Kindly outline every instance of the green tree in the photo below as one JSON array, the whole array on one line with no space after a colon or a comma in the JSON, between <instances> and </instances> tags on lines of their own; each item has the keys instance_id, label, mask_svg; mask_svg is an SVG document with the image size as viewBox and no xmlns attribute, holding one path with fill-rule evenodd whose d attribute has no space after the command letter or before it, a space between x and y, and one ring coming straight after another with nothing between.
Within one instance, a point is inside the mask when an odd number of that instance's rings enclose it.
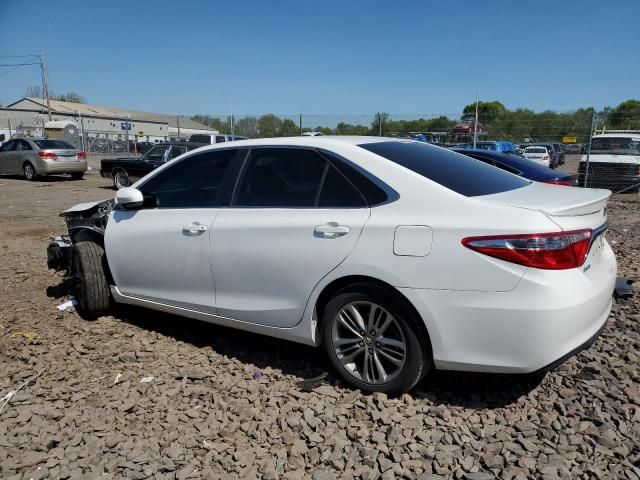
<instances>
[{"instance_id":1,"label":"green tree","mask_svg":"<svg viewBox=\"0 0 640 480\"><path fill-rule=\"evenodd\" d=\"M497 101L488 102L478 101L478 116L480 122L489 122L495 119L497 119L504 115L507 111L506 107L501 102ZM463 115L475 115L476 104L472 103L465 106L463 110Z\"/></svg>"},{"instance_id":2,"label":"green tree","mask_svg":"<svg viewBox=\"0 0 640 480\"><path fill-rule=\"evenodd\" d=\"M268 114L261 116L258 120L258 128L259 136L265 138L273 137L277 137L281 131L282 125L282 120L276 116L272 114Z\"/></svg>"},{"instance_id":3,"label":"green tree","mask_svg":"<svg viewBox=\"0 0 640 480\"><path fill-rule=\"evenodd\" d=\"M389 127L391 117L389 113L383 112L376 114L371 124L370 131L370 135L378 136L381 133L383 137L387 132L393 131Z\"/></svg>"},{"instance_id":4,"label":"green tree","mask_svg":"<svg viewBox=\"0 0 640 480\"><path fill-rule=\"evenodd\" d=\"M606 114L606 128L636 130L640 129L640 100L635 100L631 99L623 102Z\"/></svg>"},{"instance_id":5,"label":"green tree","mask_svg":"<svg viewBox=\"0 0 640 480\"><path fill-rule=\"evenodd\" d=\"M69 102L76 103L86 104L86 101L84 97L74 92L70 92L60 95L53 95L55 96L50 95L50 98L56 100Z\"/></svg>"},{"instance_id":6,"label":"green tree","mask_svg":"<svg viewBox=\"0 0 640 480\"><path fill-rule=\"evenodd\" d=\"M298 125L291 119L287 118L282 121L280 128L279 136L295 136L300 135L300 130Z\"/></svg>"},{"instance_id":7,"label":"green tree","mask_svg":"<svg viewBox=\"0 0 640 480\"><path fill-rule=\"evenodd\" d=\"M243 117L236 120L234 127L234 132L236 135L245 136L251 138L256 138L260 136L259 134L258 119L255 117Z\"/></svg>"}]
</instances>

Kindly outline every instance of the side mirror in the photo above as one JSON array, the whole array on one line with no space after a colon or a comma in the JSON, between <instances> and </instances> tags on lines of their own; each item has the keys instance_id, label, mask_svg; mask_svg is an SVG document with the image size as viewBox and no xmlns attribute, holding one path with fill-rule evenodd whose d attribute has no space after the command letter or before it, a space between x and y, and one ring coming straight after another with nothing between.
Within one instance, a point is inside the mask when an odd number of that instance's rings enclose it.
<instances>
[{"instance_id":1,"label":"side mirror","mask_svg":"<svg viewBox=\"0 0 640 480\"><path fill-rule=\"evenodd\" d=\"M121 209L133 209L140 208L143 204L143 195L141 191L135 188L130 187L126 187L118 190L115 197L115 207Z\"/></svg>"}]
</instances>

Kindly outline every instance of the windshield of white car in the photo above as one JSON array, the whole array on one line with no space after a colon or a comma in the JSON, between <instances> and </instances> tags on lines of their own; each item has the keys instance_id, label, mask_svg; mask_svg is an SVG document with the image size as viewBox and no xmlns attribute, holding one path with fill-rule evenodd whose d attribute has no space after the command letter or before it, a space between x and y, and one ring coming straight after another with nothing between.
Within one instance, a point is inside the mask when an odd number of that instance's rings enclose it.
<instances>
[{"instance_id":1,"label":"windshield of white car","mask_svg":"<svg viewBox=\"0 0 640 480\"><path fill-rule=\"evenodd\" d=\"M419 174L445 187L458 193L469 197L494 194L517 189L529 185L529 181L477 160L450 150L429 145L423 142L407 141L391 141L364 144L358 145L362 148L387 159Z\"/></svg>"},{"instance_id":2,"label":"windshield of white car","mask_svg":"<svg viewBox=\"0 0 640 480\"><path fill-rule=\"evenodd\" d=\"M34 143L41 149L75 149L76 147L66 142L59 140L34 140Z\"/></svg>"},{"instance_id":3,"label":"windshield of white car","mask_svg":"<svg viewBox=\"0 0 640 480\"><path fill-rule=\"evenodd\" d=\"M591 150L591 154L604 154L627 155L640 155L640 140L628 137L596 137L592 139Z\"/></svg>"}]
</instances>

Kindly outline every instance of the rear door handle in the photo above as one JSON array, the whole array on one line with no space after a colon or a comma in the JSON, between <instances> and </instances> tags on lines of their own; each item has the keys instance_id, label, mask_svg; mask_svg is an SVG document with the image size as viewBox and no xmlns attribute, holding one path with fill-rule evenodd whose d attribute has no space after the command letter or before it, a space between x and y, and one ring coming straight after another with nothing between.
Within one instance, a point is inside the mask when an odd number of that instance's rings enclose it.
<instances>
[{"instance_id":1,"label":"rear door handle","mask_svg":"<svg viewBox=\"0 0 640 480\"><path fill-rule=\"evenodd\" d=\"M207 226L198 222L194 222L190 224L183 227L183 233L190 236L194 236L199 235L203 233L207 230Z\"/></svg>"},{"instance_id":2,"label":"rear door handle","mask_svg":"<svg viewBox=\"0 0 640 480\"><path fill-rule=\"evenodd\" d=\"M330 222L324 225L316 226L314 229L314 235L323 237L328 238L334 238L342 236L348 234L350 230L348 226L339 225L335 222Z\"/></svg>"}]
</instances>

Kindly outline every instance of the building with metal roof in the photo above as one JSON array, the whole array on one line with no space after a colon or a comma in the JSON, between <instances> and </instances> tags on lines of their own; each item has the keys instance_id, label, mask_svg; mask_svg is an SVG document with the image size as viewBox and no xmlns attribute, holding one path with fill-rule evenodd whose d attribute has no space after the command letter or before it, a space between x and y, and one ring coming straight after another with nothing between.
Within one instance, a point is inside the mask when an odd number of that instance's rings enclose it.
<instances>
[{"instance_id":1,"label":"building with metal roof","mask_svg":"<svg viewBox=\"0 0 640 480\"><path fill-rule=\"evenodd\" d=\"M154 141L183 138L187 139L193 134L203 133L208 134L219 132L210 127L182 116L133 110L54 100L50 100L51 120L61 121L65 120L74 122L87 133L96 132L123 137L131 136L136 138L140 141ZM17 130L21 125L22 131L28 131L46 128L45 124L48 119L48 109L46 100L32 97L25 97L1 109L0 116L5 118L3 122L13 126Z\"/></svg>"}]
</instances>

